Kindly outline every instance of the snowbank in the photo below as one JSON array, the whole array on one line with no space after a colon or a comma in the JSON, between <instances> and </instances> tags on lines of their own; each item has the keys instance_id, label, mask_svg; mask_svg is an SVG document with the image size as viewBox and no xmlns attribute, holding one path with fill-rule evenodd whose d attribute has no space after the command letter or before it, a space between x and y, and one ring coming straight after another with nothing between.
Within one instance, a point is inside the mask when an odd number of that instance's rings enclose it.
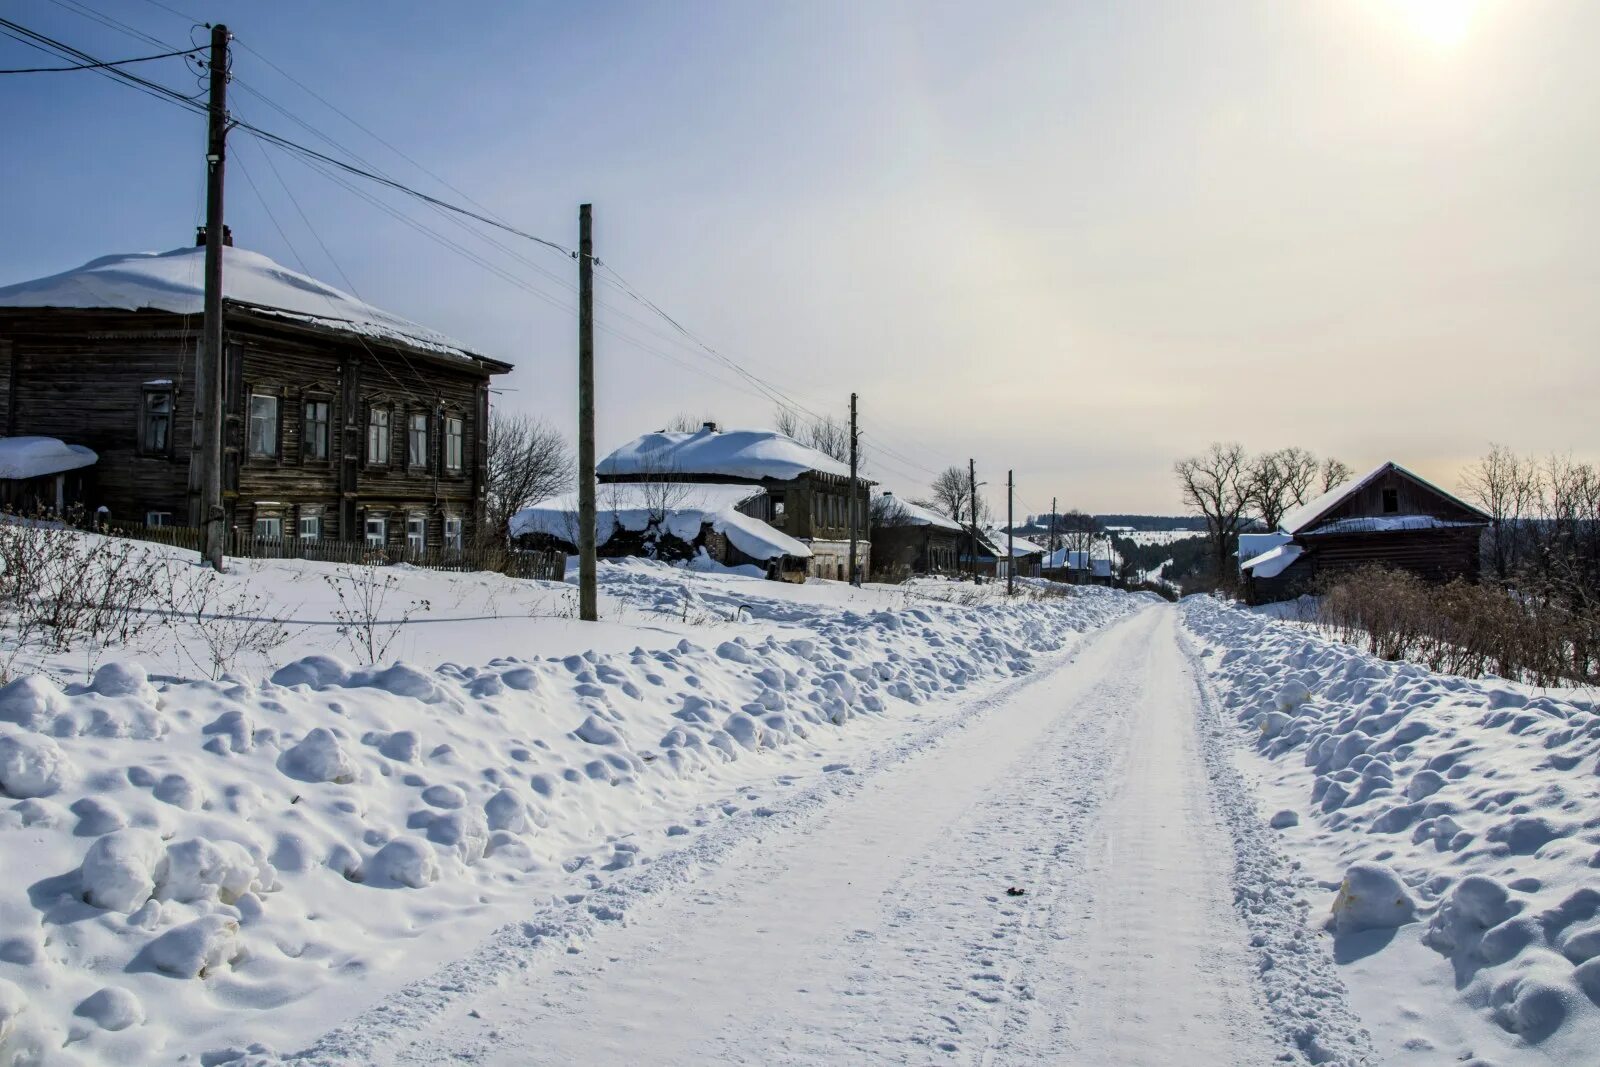
<instances>
[{"instance_id":1,"label":"snowbank","mask_svg":"<svg viewBox=\"0 0 1600 1067\"><path fill-rule=\"evenodd\" d=\"M908 721L938 713L935 702L1030 671L1034 660L1146 602L1102 589L1049 599L937 598L943 586L855 590L833 584L790 586L634 562L600 568L608 606L645 624L614 622L579 631L624 650L538 655L576 623L494 623L504 655L437 665L355 666L323 651L281 665L261 679L234 674L217 681L152 680L141 667L113 661L84 684L29 676L0 691L6 797L0 801L0 1034L6 1050L63 1049L84 1063L166 1062L227 1049L292 1049L413 979L433 972L540 899L559 899L609 922L615 916L588 898L617 871L654 862L721 820L762 821L743 798L751 788L815 772ZM740 617L663 641L662 630L690 596L709 614ZM290 572L263 568L263 582Z\"/></svg>"},{"instance_id":2,"label":"snowbank","mask_svg":"<svg viewBox=\"0 0 1600 1067\"><path fill-rule=\"evenodd\" d=\"M1418 1064L1472 1058L1512 1063L1536 1046L1549 1062L1590 1062L1600 1026L1600 899L1594 871L1600 864L1600 723L1590 691L1541 691L1508 682L1441 676L1412 665L1381 661L1298 628L1196 596L1183 602L1185 624L1207 645L1205 661L1242 733L1263 757L1264 788L1280 810L1272 819L1286 844L1319 878L1348 985L1392 1063L1414 1053Z\"/></svg>"},{"instance_id":3,"label":"snowbank","mask_svg":"<svg viewBox=\"0 0 1600 1067\"><path fill-rule=\"evenodd\" d=\"M202 314L204 247L184 247L162 253L139 253L106 256L56 275L0 287L0 306L21 307L152 309L187 315ZM340 290L288 268L259 253L229 246L223 248L224 299L286 318L297 319L367 337L394 340L437 353L464 358L475 358L459 343L403 317L384 311Z\"/></svg>"}]
</instances>

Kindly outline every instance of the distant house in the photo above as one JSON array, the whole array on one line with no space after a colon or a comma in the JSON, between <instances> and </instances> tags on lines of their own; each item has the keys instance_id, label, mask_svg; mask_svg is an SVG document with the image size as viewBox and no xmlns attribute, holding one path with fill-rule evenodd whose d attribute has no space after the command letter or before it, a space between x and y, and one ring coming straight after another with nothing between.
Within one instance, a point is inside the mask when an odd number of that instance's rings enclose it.
<instances>
[{"instance_id":1,"label":"distant house","mask_svg":"<svg viewBox=\"0 0 1600 1067\"><path fill-rule=\"evenodd\" d=\"M80 445L66 444L56 438L28 436L0 438L0 507L16 514L50 514L63 517L83 507L92 467L99 459L94 451Z\"/></svg>"},{"instance_id":2,"label":"distant house","mask_svg":"<svg viewBox=\"0 0 1600 1067\"><path fill-rule=\"evenodd\" d=\"M596 520L597 554L605 558L634 556L675 562L705 560L729 567L754 566L769 578L803 582L811 554L805 545L751 514L765 509L766 490L759 485L677 482L613 482L598 486ZM534 549L555 549L571 554L576 552L579 526L576 493L567 493L520 510L511 518L509 534L519 546Z\"/></svg>"},{"instance_id":3,"label":"distant house","mask_svg":"<svg viewBox=\"0 0 1600 1067\"><path fill-rule=\"evenodd\" d=\"M1040 577L1042 561L1047 553L1045 548L1023 538L1008 535L1000 530L990 527L979 531L976 540L976 570L978 574L1003 579L1013 570L1018 577ZM973 538L969 537L962 547L962 560L964 565L971 566L973 561L968 556ZM1010 543L1010 556L1007 555L1008 539Z\"/></svg>"},{"instance_id":4,"label":"distant house","mask_svg":"<svg viewBox=\"0 0 1600 1067\"><path fill-rule=\"evenodd\" d=\"M874 573L893 579L908 575L953 574L958 573L960 553L967 536L965 527L944 515L896 497L887 490L873 500L871 534Z\"/></svg>"},{"instance_id":5,"label":"distant house","mask_svg":"<svg viewBox=\"0 0 1600 1067\"><path fill-rule=\"evenodd\" d=\"M457 547L473 536L482 511L490 380L512 367L257 254L230 245L223 249L224 385L223 496L227 521L235 532L269 538L362 540L373 547L411 555ZM89 511L135 524L198 526L198 495L190 487L195 356L202 323L204 247L105 257L58 275L0 288L0 429L7 435L39 435L83 446L98 454L95 479L82 502Z\"/></svg>"},{"instance_id":6,"label":"distant house","mask_svg":"<svg viewBox=\"0 0 1600 1067\"><path fill-rule=\"evenodd\" d=\"M810 554L806 566L812 576L848 581L849 541L852 519L858 534L857 560L863 574L871 573L871 545L867 519L872 481L858 477L853 499L848 465L772 430L722 430L714 423L705 423L698 432L653 432L626 443L596 465L600 483L645 482L680 482L757 485L765 492L748 504L747 513L804 545Z\"/></svg>"},{"instance_id":7,"label":"distant house","mask_svg":"<svg viewBox=\"0 0 1600 1067\"><path fill-rule=\"evenodd\" d=\"M1409 571L1439 584L1458 578L1476 579L1480 571L1480 542L1488 515L1390 461L1331 490L1285 516L1276 535L1242 535L1240 554L1245 596L1252 604L1287 599L1314 589L1326 577L1368 566L1385 566ZM1243 537L1262 537L1247 547Z\"/></svg>"},{"instance_id":8,"label":"distant house","mask_svg":"<svg viewBox=\"0 0 1600 1067\"><path fill-rule=\"evenodd\" d=\"M1053 580L1067 583L1109 585L1113 584L1117 566L1121 561L1113 556L1095 557L1091 551L1063 548L1047 554L1042 563L1042 576Z\"/></svg>"}]
</instances>

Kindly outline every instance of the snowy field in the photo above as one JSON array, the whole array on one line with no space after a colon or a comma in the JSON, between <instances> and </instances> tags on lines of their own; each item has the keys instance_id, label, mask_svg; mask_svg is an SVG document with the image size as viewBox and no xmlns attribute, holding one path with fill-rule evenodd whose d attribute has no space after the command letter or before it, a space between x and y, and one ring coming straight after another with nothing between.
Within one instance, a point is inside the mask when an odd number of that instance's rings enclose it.
<instances>
[{"instance_id":1,"label":"snowy field","mask_svg":"<svg viewBox=\"0 0 1600 1067\"><path fill-rule=\"evenodd\" d=\"M1204 537L1204 531L1188 530L1168 530L1162 531L1140 530L1124 530L1113 527L1108 529L1118 537L1124 538L1139 546L1156 545L1166 545L1186 539Z\"/></svg>"},{"instance_id":2,"label":"snowy field","mask_svg":"<svg viewBox=\"0 0 1600 1067\"><path fill-rule=\"evenodd\" d=\"M525 966L534 947L577 954L596 931L618 922L634 899L676 889L719 852L761 835L765 821L834 794L876 753L902 751L995 686L1026 675L1145 601L1097 589L1004 601L998 588L935 583L856 590L828 581L792 586L637 562L602 565L604 624L574 622L570 586L392 568L377 621L353 628L339 616L353 594L348 570L322 563L240 562L214 599L281 622L288 636L268 650L242 654L215 680L209 649L181 624L145 630L133 646L15 655L0 700L0 1063L129 1063L270 1058L310 1046L309 1063L371 1043L371 1017L419 1026L452 1002ZM375 664L359 653L383 645Z\"/></svg>"},{"instance_id":3,"label":"snowy field","mask_svg":"<svg viewBox=\"0 0 1600 1067\"><path fill-rule=\"evenodd\" d=\"M1372 1035L1374 1064L1577 1064L1600 1063L1600 882L1594 869L1600 865L1600 722L1593 690L1540 690L1504 681L1474 681L1431 673L1413 665L1383 662L1299 628L1196 596L1183 603L1185 623L1198 639L1238 737L1255 751L1238 761L1284 849L1305 874L1298 890L1328 922L1326 935L1350 1004Z\"/></svg>"}]
</instances>

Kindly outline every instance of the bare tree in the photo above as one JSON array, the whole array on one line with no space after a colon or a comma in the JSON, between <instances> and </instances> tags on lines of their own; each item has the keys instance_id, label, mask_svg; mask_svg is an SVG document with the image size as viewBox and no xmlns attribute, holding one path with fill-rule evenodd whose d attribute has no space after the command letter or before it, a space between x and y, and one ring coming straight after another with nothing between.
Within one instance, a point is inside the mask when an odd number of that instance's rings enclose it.
<instances>
[{"instance_id":1,"label":"bare tree","mask_svg":"<svg viewBox=\"0 0 1600 1067\"><path fill-rule=\"evenodd\" d=\"M886 492L872 498L869 512L870 530L897 528L913 525L909 511L899 499Z\"/></svg>"},{"instance_id":2,"label":"bare tree","mask_svg":"<svg viewBox=\"0 0 1600 1067\"><path fill-rule=\"evenodd\" d=\"M969 525L973 524L971 505L973 494L969 471L953 464L940 473L929 486L932 496L931 507L959 523ZM979 496L977 503L978 510L977 526L987 525L991 516L987 503Z\"/></svg>"},{"instance_id":3,"label":"bare tree","mask_svg":"<svg viewBox=\"0 0 1600 1067\"><path fill-rule=\"evenodd\" d=\"M777 431L842 463L848 463L850 459L850 434L848 421L829 415L808 417L781 405L774 411L774 426ZM864 467L865 453L858 443L857 452L858 467Z\"/></svg>"},{"instance_id":4,"label":"bare tree","mask_svg":"<svg viewBox=\"0 0 1600 1067\"><path fill-rule=\"evenodd\" d=\"M485 525L479 536L490 543L503 542L509 535L509 520L520 508L571 489L575 481L575 459L566 439L553 427L541 420L525 414L513 415L496 412L491 414L487 440L487 478L485 488Z\"/></svg>"},{"instance_id":5,"label":"bare tree","mask_svg":"<svg viewBox=\"0 0 1600 1067\"><path fill-rule=\"evenodd\" d=\"M1174 466L1185 504L1199 511L1205 520L1218 583L1230 583L1232 578L1229 566L1230 551L1236 539L1240 520L1249 503L1246 452L1241 444L1214 442L1205 453L1177 461Z\"/></svg>"},{"instance_id":6,"label":"bare tree","mask_svg":"<svg viewBox=\"0 0 1600 1067\"><path fill-rule=\"evenodd\" d=\"M700 430L707 424L717 425L717 420L709 415L695 416L686 412L680 412L667 422L663 432L675 432L692 433Z\"/></svg>"},{"instance_id":7,"label":"bare tree","mask_svg":"<svg viewBox=\"0 0 1600 1067\"><path fill-rule=\"evenodd\" d=\"M1534 460L1525 460L1503 445L1491 444L1489 452L1461 474L1460 482L1467 498L1489 515L1491 523L1486 539L1489 555L1488 563L1494 576L1504 581L1518 568L1522 551L1521 524L1540 510L1541 478Z\"/></svg>"},{"instance_id":8,"label":"bare tree","mask_svg":"<svg viewBox=\"0 0 1600 1067\"><path fill-rule=\"evenodd\" d=\"M1327 492L1347 481L1353 476L1354 472L1347 464L1333 457L1329 457L1320 464L1322 492Z\"/></svg>"}]
</instances>

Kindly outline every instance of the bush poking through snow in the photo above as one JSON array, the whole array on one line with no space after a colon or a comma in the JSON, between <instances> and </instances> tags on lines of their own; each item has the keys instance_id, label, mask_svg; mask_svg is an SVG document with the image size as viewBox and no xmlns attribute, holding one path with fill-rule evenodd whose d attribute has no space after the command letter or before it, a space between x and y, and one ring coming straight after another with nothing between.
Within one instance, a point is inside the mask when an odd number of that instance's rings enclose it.
<instances>
[{"instance_id":1,"label":"bush poking through snow","mask_svg":"<svg viewBox=\"0 0 1600 1067\"><path fill-rule=\"evenodd\" d=\"M66 758L54 741L47 737L8 733L0 734L0 792L11 797L22 799L51 795L61 788L69 766Z\"/></svg>"},{"instance_id":2,"label":"bush poking through snow","mask_svg":"<svg viewBox=\"0 0 1600 1067\"><path fill-rule=\"evenodd\" d=\"M355 781L355 767L334 734L326 728L318 727L313 729L298 743L281 755L278 766L286 775L307 782L328 782L343 784Z\"/></svg>"},{"instance_id":3,"label":"bush poking through snow","mask_svg":"<svg viewBox=\"0 0 1600 1067\"><path fill-rule=\"evenodd\" d=\"M1394 928L1412 921L1415 917L1416 904L1404 883L1392 869L1381 863L1363 861L1353 864L1348 868L1332 908L1332 919L1335 930L1342 934L1365 930Z\"/></svg>"},{"instance_id":4,"label":"bush poking through snow","mask_svg":"<svg viewBox=\"0 0 1600 1067\"><path fill-rule=\"evenodd\" d=\"M166 876L167 852L161 838L148 830L129 828L108 833L96 839L87 852L81 868L81 879L85 900L96 907L131 914L153 895L159 882Z\"/></svg>"}]
</instances>

